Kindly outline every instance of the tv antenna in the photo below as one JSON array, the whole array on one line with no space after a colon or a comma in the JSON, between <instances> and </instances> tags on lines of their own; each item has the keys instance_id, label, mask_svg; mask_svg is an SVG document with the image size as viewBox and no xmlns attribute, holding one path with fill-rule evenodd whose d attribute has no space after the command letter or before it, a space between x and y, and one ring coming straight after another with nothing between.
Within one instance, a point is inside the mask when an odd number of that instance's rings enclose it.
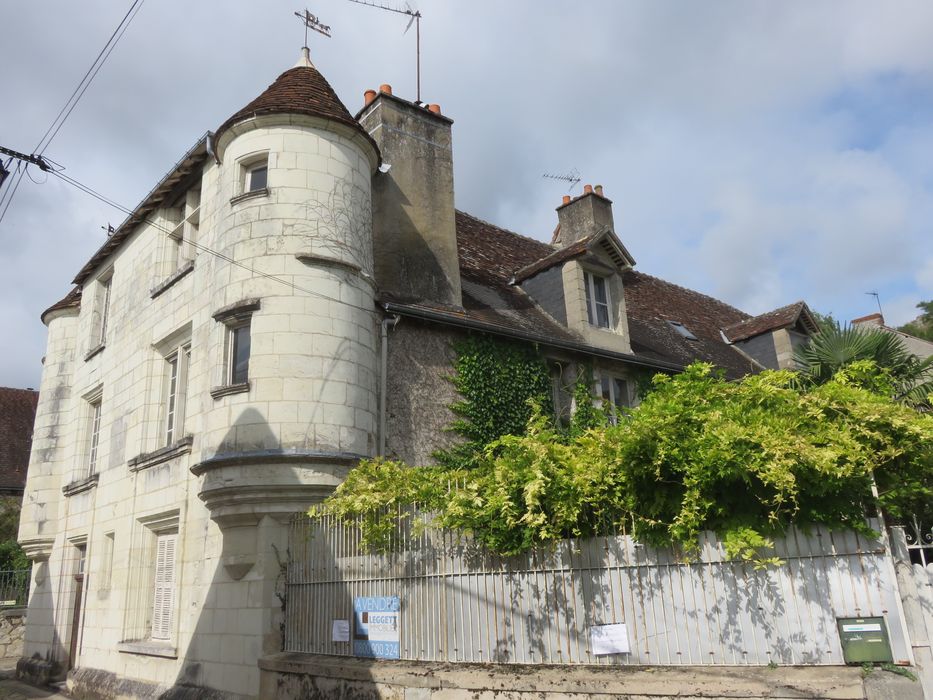
<instances>
[{"instance_id":1,"label":"tv antenna","mask_svg":"<svg viewBox=\"0 0 933 700\"><path fill-rule=\"evenodd\" d=\"M293 14L302 21L305 29L304 48L308 48L308 30L310 29L330 38L331 27L322 23L319 18L305 9L304 12L296 12Z\"/></svg>"},{"instance_id":2,"label":"tv antenna","mask_svg":"<svg viewBox=\"0 0 933 700\"><path fill-rule=\"evenodd\" d=\"M416 26L416 102L421 104L420 85L420 20L422 16L420 12L411 8L410 4L406 3L406 8L403 9L367 0L348 0L351 2L376 8L395 13L409 16L410 19L403 33L407 33L413 22Z\"/></svg>"},{"instance_id":3,"label":"tv antenna","mask_svg":"<svg viewBox=\"0 0 933 700\"><path fill-rule=\"evenodd\" d=\"M883 312L880 301L880 294L876 291L869 291L864 294L875 297L878 306L879 312L883 317Z\"/></svg>"},{"instance_id":4,"label":"tv antenna","mask_svg":"<svg viewBox=\"0 0 933 700\"><path fill-rule=\"evenodd\" d=\"M575 168L566 174L544 173L542 177L549 179L561 181L565 181L569 183L568 191L571 191L581 180L579 171Z\"/></svg>"}]
</instances>

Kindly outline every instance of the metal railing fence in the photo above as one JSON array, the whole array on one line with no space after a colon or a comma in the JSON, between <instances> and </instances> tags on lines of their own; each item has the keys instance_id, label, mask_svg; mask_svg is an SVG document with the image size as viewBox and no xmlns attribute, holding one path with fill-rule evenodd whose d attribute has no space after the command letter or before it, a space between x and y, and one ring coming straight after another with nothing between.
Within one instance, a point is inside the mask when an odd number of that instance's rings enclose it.
<instances>
[{"instance_id":1,"label":"metal railing fence","mask_svg":"<svg viewBox=\"0 0 933 700\"><path fill-rule=\"evenodd\" d=\"M31 570L25 569L23 570L0 570L0 608L15 607L25 607L28 602L28 598Z\"/></svg>"},{"instance_id":2,"label":"metal railing fence","mask_svg":"<svg viewBox=\"0 0 933 700\"><path fill-rule=\"evenodd\" d=\"M703 536L698 558L683 562L673 551L642 546L624 534L563 542L509 558L488 553L455 533L428 528L418 532L408 520L398 526L391 551L380 555L361 552L359 528L327 518L313 521L303 515L292 524L286 587L286 651L352 656L355 645L337 630L354 626L354 601L370 597L399 597L398 644L401 659L473 662L666 665L673 664L839 664L843 662L836 617L884 616L895 659L910 659L890 554L883 540L816 528L808 534L794 527L774 546L784 565L760 570L748 563L728 560L720 542L710 533ZM593 627L623 623L631 653L600 655L593 652Z\"/></svg>"}]
</instances>

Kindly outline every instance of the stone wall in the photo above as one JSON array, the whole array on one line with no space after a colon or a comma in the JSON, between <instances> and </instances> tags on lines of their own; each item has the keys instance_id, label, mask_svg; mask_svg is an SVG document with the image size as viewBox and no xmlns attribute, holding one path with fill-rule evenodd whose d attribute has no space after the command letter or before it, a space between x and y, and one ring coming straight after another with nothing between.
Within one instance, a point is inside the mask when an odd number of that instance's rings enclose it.
<instances>
[{"instance_id":1,"label":"stone wall","mask_svg":"<svg viewBox=\"0 0 933 700\"><path fill-rule=\"evenodd\" d=\"M0 659L19 659L22 655L26 616L26 610L21 608L4 610L0 614Z\"/></svg>"},{"instance_id":2,"label":"stone wall","mask_svg":"<svg viewBox=\"0 0 933 700\"><path fill-rule=\"evenodd\" d=\"M281 654L260 659L261 677L260 698L277 700L341 698L395 700L599 700L622 697L631 700L663 700L694 697L715 700L730 698L832 698L836 700L854 700L890 698L922 700L921 684L894 674L877 671L864 678L858 667L765 667L683 666L679 667L537 666L498 664L458 664L376 660L295 654Z\"/></svg>"}]
</instances>

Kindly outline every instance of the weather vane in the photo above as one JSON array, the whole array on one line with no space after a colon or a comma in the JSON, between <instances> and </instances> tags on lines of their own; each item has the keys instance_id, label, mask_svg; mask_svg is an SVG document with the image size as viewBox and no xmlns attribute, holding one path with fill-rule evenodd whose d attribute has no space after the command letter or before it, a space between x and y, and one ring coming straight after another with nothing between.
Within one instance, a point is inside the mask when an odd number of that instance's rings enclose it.
<instances>
[{"instance_id":1,"label":"weather vane","mask_svg":"<svg viewBox=\"0 0 933 700\"><path fill-rule=\"evenodd\" d=\"M320 22L319 18L305 9L304 12L296 12L293 14L301 20L305 28L304 48L308 47L308 28L330 38L331 27Z\"/></svg>"},{"instance_id":2,"label":"weather vane","mask_svg":"<svg viewBox=\"0 0 933 700\"><path fill-rule=\"evenodd\" d=\"M569 183L568 191L572 190L581 180L579 171L575 168L566 174L544 173L542 177L555 180L564 181Z\"/></svg>"},{"instance_id":3,"label":"weather vane","mask_svg":"<svg viewBox=\"0 0 933 700\"><path fill-rule=\"evenodd\" d=\"M410 28L413 22L416 24L416 102L421 104L420 81L421 72L420 69L420 20L422 16L420 11L413 10L407 2L405 9L395 7L366 0L348 0L352 2L399 14L408 15L410 19L403 33L404 35Z\"/></svg>"}]
</instances>

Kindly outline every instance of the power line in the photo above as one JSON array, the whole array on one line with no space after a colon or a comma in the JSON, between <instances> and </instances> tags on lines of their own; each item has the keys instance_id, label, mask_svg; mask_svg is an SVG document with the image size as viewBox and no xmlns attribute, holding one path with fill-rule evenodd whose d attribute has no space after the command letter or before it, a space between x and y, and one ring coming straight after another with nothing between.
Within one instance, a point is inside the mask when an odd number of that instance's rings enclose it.
<instances>
[{"instance_id":1,"label":"power line","mask_svg":"<svg viewBox=\"0 0 933 700\"><path fill-rule=\"evenodd\" d=\"M256 275L281 283L294 289L325 300L334 302L369 313L378 313L375 309L364 307L299 286L293 282L269 273L262 272L246 264L240 262L225 254L192 240L186 241L195 248L248 271ZM86 185L64 174L58 170L49 170L52 174L100 201L129 215L134 214L132 210L110 199ZM146 224L167 234L174 232L151 219L147 218L140 221L140 224Z\"/></svg>"},{"instance_id":2,"label":"power line","mask_svg":"<svg viewBox=\"0 0 933 700\"><path fill-rule=\"evenodd\" d=\"M33 152L40 154L48 147L76 106L130 24L141 6L144 0L135 0L74 90L37 145Z\"/></svg>"},{"instance_id":3,"label":"power line","mask_svg":"<svg viewBox=\"0 0 933 700\"><path fill-rule=\"evenodd\" d=\"M22 154L13 155L22 161L34 163L44 170L41 155L51 143L77 105L140 9L144 0L134 0L132 4L72 93L29 156ZM0 221L1 223L27 170L28 165L17 168L18 176L15 181L0 198ZM7 178L3 177L0 181L0 193Z\"/></svg>"}]
</instances>

